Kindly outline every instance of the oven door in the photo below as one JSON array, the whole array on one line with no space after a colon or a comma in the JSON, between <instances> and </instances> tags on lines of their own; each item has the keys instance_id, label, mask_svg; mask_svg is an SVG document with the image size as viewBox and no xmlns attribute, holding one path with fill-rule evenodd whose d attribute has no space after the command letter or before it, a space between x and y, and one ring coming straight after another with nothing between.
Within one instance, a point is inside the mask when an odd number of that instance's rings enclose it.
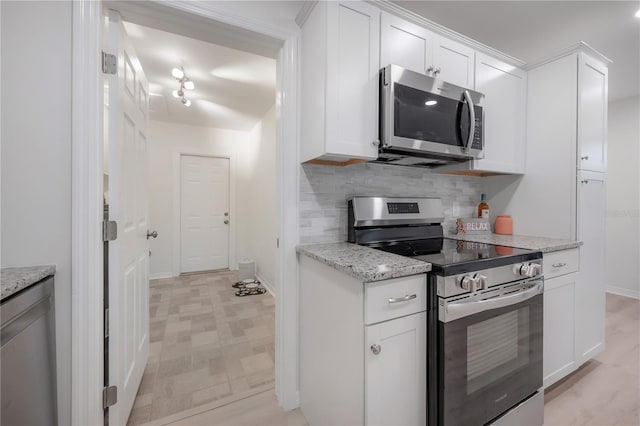
<instances>
[{"instance_id":1,"label":"oven door","mask_svg":"<svg viewBox=\"0 0 640 426\"><path fill-rule=\"evenodd\" d=\"M381 135L384 150L414 154L438 154L444 157L457 157L461 159L482 158L483 148L483 111L484 95L391 64L382 70L381 82L382 94L381 122L382 130Z\"/></svg>"},{"instance_id":2,"label":"oven door","mask_svg":"<svg viewBox=\"0 0 640 426\"><path fill-rule=\"evenodd\" d=\"M543 279L506 285L454 300L441 299L439 308L438 341L438 425L484 425L523 401L542 387L543 319Z\"/></svg>"}]
</instances>

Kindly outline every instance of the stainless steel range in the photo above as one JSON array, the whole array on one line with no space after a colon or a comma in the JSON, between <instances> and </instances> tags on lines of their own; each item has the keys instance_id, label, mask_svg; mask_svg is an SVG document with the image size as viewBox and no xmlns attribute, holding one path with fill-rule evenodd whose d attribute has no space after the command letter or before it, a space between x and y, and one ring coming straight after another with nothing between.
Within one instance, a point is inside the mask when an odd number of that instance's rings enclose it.
<instances>
[{"instance_id":1,"label":"stainless steel range","mask_svg":"<svg viewBox=\"0 0 640 426\"><path fill-rule=\"evenodd\" d=\"M350 242L428 262L433 265L429 278L428 301L427 388L428 425L543 425L542 365L543 301L542 252L448 239L443 236L441 200L430 198L353 197L348 203L348 237Z\"/></svg>"}]
</instances>

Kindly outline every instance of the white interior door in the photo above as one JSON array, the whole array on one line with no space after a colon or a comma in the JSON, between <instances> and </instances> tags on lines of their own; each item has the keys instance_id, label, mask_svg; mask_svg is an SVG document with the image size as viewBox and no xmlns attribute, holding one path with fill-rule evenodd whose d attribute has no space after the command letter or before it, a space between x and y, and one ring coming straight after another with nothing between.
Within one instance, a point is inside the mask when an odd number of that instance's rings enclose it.
<instances>
[{"instance_id":1,"label":"white interior door","mask_svg":"<svg viewBox=\"0 0 640 426\"><path fill-rule=\"evenodd\" d=\"M229 159L186 155L181 155L181 273L223 269L229 268Z\"/></svg>"},{"instance_id":2,"label":"white interior door","mask_svg":"<svg viewBox=\"0 0 640 426\"><path fill-rule=\"evenodd\" d=\"M118 402L109 409L109 422L113 425L126 425L148 358L148 262L149 248L147 239L148 221L148 164L147 145L148 83L118 13L110 10L108 35L110 52L117 55L117 75L109 76L109 217L118 223L118 235L116 240L109 243L109 383L118 387Z\"/></svg>"}]
</instances>

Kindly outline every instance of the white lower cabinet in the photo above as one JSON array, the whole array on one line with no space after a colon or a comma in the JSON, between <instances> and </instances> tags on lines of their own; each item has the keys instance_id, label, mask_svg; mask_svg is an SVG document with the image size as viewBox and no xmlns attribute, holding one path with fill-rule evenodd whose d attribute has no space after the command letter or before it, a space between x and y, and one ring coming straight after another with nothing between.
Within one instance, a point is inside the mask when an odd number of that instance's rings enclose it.
<instances>
[{"instance_id":1,"label":"white lower cabinet","mask_svg":"<svg viewBox=\"0 0 640 426\"><path fill-rule=\"evenodd\" d=\"M560 277L545 280L544 303L543 356L543 386L547 387L576 369L575 332L575 300L577 273L573 273Z\"/></svg>"},{"instance_id":2,"label":"white lower cabinet","mask_svg":"<svg viewBox=\"0 0 640 426\"><path fill-rule=\"evenodd\" d=\"M365 327L365 424L370 425L426 425L426 312L415 314Z\"/></svg>"},{"instance_id":3,"label":"white lower cabinet","mask_svg":"<svg viewBox=\"0 0 640 426\"><path fill-rule=\"evenodd\" d=\"M426 425L426 355L426 274L415 275L370 283L365 283L301 254L299 258L299 297L300 409L310 425Z\"/></svg>"},{"instance_id":4,"label":"white lower cabinet","mask_svg":"<svg viewBox=\"0 0 640 426\"><path fill-rule=\"evenodd\" d=\"M578 175L578 228L577 238L585 243L580 252L580 275L579 284L576 290L576 342L577 356L580 363L589 360L604 350L605 341L606 290L604 265L606 237L606 211L605 174L596 172L580 171Z\"/></svg>"}]
</instances>

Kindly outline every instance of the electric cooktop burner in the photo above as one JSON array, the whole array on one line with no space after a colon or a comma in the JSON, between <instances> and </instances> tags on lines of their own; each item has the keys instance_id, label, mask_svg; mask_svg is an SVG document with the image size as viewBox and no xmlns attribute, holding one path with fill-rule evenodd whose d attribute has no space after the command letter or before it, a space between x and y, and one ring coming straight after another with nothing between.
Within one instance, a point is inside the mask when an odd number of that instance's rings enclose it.
<instances>
[{"instance_id":1,"label":"electric cooktop burner","mask_svg":"<svg viewBox=\"0 0 640 426\"><path fill-rule=\"evenodd\" d=\"M530 250L444 238L429 238L421 239L367 244L369 247L391 253L413 258L433 264L432 272L443 275L449 275L511 264L516 262L530 260L539 257L538 252Z\"/></svg>"}]
</instances>

